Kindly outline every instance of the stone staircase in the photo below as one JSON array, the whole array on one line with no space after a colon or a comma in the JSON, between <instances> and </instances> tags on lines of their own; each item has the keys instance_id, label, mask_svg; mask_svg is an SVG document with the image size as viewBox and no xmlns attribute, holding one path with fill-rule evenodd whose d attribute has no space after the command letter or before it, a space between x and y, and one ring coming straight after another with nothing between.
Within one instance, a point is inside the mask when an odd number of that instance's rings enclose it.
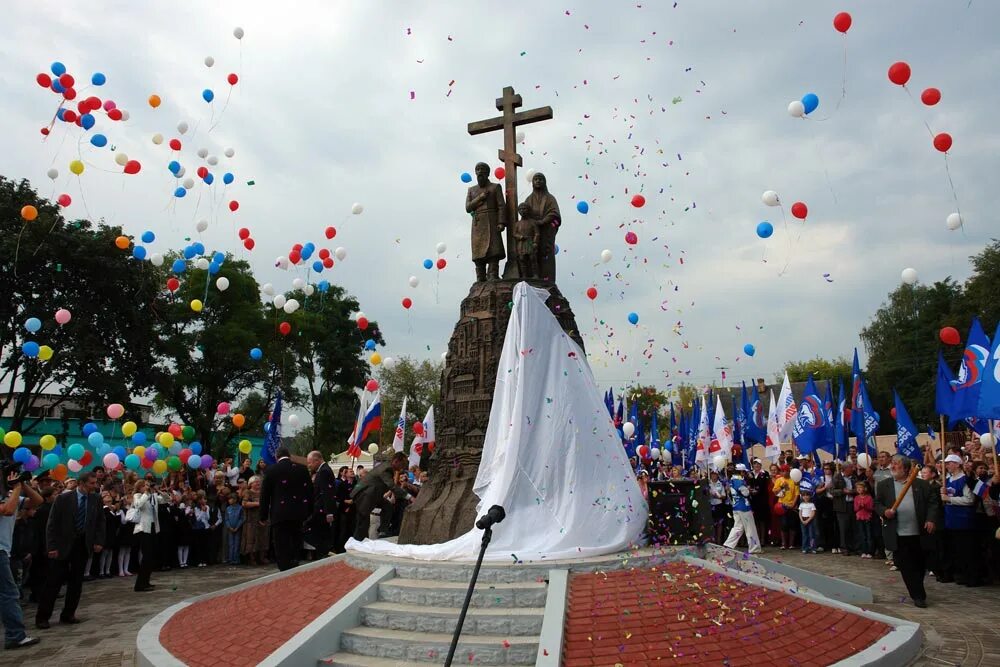
<instances>
[{"instance_id":1,"label":"stone staircase","mask_svg":"<svg viewBox=\"0 0 1000 667\"><path fill-rule=\"evenodd\" d=\"M360 612L360 625L342 632L339 652L319 661L319 666L350 667L390 667L444 663L472 572L471 566L396 565L395 577L379 583L377 600L364 605ZM537 656L548 587L543 569L482 568L455 656L455 664L512 665L534 665ZM374 569L372 564L361 557L348 559L356 566Z\"/></svg>"}]
</instances>

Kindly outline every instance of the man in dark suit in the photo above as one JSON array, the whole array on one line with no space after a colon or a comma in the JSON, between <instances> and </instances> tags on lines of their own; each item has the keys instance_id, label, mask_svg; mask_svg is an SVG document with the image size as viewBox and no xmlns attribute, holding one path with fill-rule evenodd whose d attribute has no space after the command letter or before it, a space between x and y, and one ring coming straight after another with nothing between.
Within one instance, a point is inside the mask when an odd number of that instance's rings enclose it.
<instances>
[{"instance_id":1,"label":"man in dark suit","mask_svg":"<svg viewBox=\"0 0 1000 667\"><path fill-rule=\"evenodd\" d=\"M942 507L940 498L923 479L916 478L896 509L891 509L908 478L913 461L903 455L894 455L890 464L891 476L877 483L874 503L876 514L883 518L883 537L886 550L893 552L893 557L915 606L922 608L926 607L926 593L923 582L925 574L925 552L933 548L933 533L942 523Z\"/></svg>"},{"instance_id":2,"label":"man in dark suit","mask_svg":"<svg viewBox=\"0 0 1000 667\"><path fill-rule=\"evenodd\" d=\"M261 522L266 518L271 522L271 536L275 557L279 570L286 570L298 565L299 556L302 548L303 524L311 515L313 506L313 485L306 467L291 461L289 449L282 447L276 451L277 462L266 469L261 490L260 506Z\"/></svg>"},{"instance_id":3,"label":"man in dark suit","mask_svg":"<svg viewBox=\"0 0 1000 667\"><path fill-rule=\"evenodd\" d=\"M407 470L408 457L402 452L396 452L390 461L378 464L357 483L351 494L357 512L354 539L361 541L368 537L372 510L377 507L381 508L382 516L381 526L387 531L393 504L384 496L391 491L398 503L406 498L406 491L395 483L395 473Z\"/></svg>"},{"instance_id":4,"label":"man in dark suit","mask_svg":"<svg viewBox=\"0 0 1000 667\"><path fill-rule=\"evenodd\" d=\"M345 553L345 543L354 533L356 514L353 505L354 501L350 497L356 483L354 470L348 466L344 466L339 469L336 490L336 497L339 510L336 525L336 538L334 546L334 553Z\"/></svg>"},{"instance_id":5,"label":"man in dark suit","mask_svg":"<svg viewBox=\"0 0 1000 667\"><path fill-rule=\"evenodd\" d=\"M308 454L306 465L313 477L314 501L314 508L307 525L308 535L308 540L315 548L315 558L321 558L326 557L333 547L337 512L336 481L334 473L319 451L313 451Z\"/></svg>"},{"instance_id":6,"label":"man in dark suit","mask_svg":"<svg viewBox=\"0 0 1000 667\"><path fill-rule=\"evenodd\" d=\"M36 626L43 629L50 628L49 622L61 585L66 584L65 596L60 622L66 624L75 624L83 621L75 616L81 595L85 567L90 554L99 554L104 546L106 525L101 498L97 493L97 479L88 471L79 477L77 488L73 491L61 494L52 505L46 528L46 541L50 563L48 577L36 613Z\"/></svg>"}]
</instances>

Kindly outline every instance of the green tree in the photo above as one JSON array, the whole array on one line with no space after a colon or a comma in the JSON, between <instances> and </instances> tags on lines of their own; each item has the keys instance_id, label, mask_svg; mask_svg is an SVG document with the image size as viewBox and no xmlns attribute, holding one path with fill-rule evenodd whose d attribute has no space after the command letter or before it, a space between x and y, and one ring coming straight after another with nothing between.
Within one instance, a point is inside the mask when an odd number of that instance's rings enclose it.
<instances>
[{"instance_id":1,"label":"green tree","mask_svg":"<svg viewBox=\"0 0 1000 667\"><path fill-rule=\"evenodd\" d=\"M1000 264L1000 240L995 239L978 254L969 258L974 271L964 285L964 299L954 308L956 318L966 329L959 329L963 336L973 317L978 315L988 336L993 336L997 324L1000 320Z\"/></svg>"},{"instance_id":2,"label":"green tree","mask_svg":"<svg viewBox=\"0 0 1000 667\"><path fill-rule=\"evenodd\" d=\"M160 286L148 264L133 259L130 252L116 248L115 241L122 229L83 221L66 222L57 206L38 196L27 181L16 182L0 176L0 385L6 394L0 401L0 409L12 415L12 428L29 432L42 418L33 409L42 393L56 393L53 408L71 399L100 415L107 404L115 401L128 406L130 397L144 393L151 387L153 326L150 309ZM49 360L24 356L21 348L27 340L53 349ZM61 326L54 321L54 313L60 309L71 311L72 320ZM22 206L35 206L39 216L28 223L21 216ZM34 317L43 323L37 334L25 330L26 319Z\"/></svg>"},{"instance_id":3,"label":"green tree","mask_svg":"<svg viewBox=\"0 0 1000 667\"><path fill-rule=\"evenodd\" d=\"M780 385L783 380L784 372L788 374L790 382L805 382L811 373L816 380L831 380L835 381L839 378L851 378L853 370L852 360L843 355L830 361L817 356L813 359L802 361L790 361L786 363L781 374L776 375L775 382Z\"/></svg>"},{"instance_id":4,"label":"green tree","mask_svg":"<svg viewBox=\"0 0 1000 667\"><path fill-rule=\"evenodd\" d=\"M439 404L442 364L426 360L417 361L405 356L396 359L392 367L380 366L378 370L378 379L380 383L383 409L381 441L384 447L392 442L397 421L404 397L407 399L407 425L424 418L430 406ZM408 441L412 438L408 433L404 440Z\"/></svg>"}]
</instances>

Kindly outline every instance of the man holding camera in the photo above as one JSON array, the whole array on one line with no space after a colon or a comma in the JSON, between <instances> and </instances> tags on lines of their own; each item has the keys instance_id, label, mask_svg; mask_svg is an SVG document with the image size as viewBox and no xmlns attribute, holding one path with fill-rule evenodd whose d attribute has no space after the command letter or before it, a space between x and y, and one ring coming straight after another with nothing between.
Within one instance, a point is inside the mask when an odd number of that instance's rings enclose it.
<instances>
[{"instance_id":1,"label":"man holding camera","mask_svg":"<svg viewBox=\"0 0 1000 667\"><path fill-rule=\"evenodd\" d=\"M18 467L10 467L4 466L5 475L3 489L4 500L0 507L0 619L5 629L5 649L17 649L38 643L38 639L27 636L19 602L20 592L12 574L10 563L14 526L18 509L39 506L42 502L41 496L27 483L30 479L30 473L20 471Z\"/></svg>"}]
</instances>

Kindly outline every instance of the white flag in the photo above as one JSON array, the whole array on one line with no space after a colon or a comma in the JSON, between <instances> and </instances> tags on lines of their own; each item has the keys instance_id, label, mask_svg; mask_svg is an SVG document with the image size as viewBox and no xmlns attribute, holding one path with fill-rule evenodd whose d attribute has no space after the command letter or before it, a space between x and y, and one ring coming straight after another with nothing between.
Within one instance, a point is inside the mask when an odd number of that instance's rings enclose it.
<instances>
[{"instance_id":1,"label":"white flag","mask_svg":"<svg viewBox=\"0 0 1000 667\"><path fill-rule=\"evenodd\" d=\"M434 408L431 404L423 421L424 426L423 443L433 451L435 440Z\"/></svg>"},{"instance_id":2,"label":"white flag","mask_svg":"<svg viewBox=\"0 0 1000 667\"><path fill-rule=\"evenodd\" d=\"M786 371L778 400L778 420L780 441L786 441L791 439L793 431L798 415L798 410L792 394L788 377Z\"/></svg>"},{"instance_id":3,"label":"white flag","mask_svg":"<svg viewBox=\"0 0 1000 667\"><path fill-rule=\"evenodd\" d=\"M720 396L716 393L717 403L715 414L714 429L715 441L718 441L718 449L727 459L731 459L732 454L733 440L732 424L725 416ZM714 455L715 452L710 452Z\"/></svg>"},{"instance_id":4,"label":"white flag","mask_svg":"<svg viewBox=\"0 0 1000 667\"><path fill-rule=\"evenodd\" d=\"M697 448L696 455L696 463L706 463L711 440L709 425L706 398L703 394L702 398L701 411L698 430Z\"/></svg>"},{"instance_id":5,"label":"white flag","mask_svg":"<svg viewBox=\"0 0 1000 667\"><path fill-rule=\"evenodd\" d=\"M412 468L419 465L422 451L423 443L422 439L420 435L415 435L415 436L411 444L408 461L408 467Z\"/></svg>"},{"instance_id":6,"label":"white flag","mask_svg":"<svg viewBox=\"0 0 1000 667\"><path fill-rule=\"evenodd\" d=\"M767 425L766 435L765 456L772 464L777 462L780 456L780 427L778 419L778 414L777 405L772 389L770 392L770 404Z\"/></svg>"},{"instance_id":7,"label":"white flag","mask_svg":"<svg viewBox=\"0 0 1000 667\"><path fill-rule=\"evenodd\" d=\"M404 399L399 417L397 423L392 444L392 447L395 452L403 452L405 443L404 442L406 423L406 415L407 399L405 396Z\"/></svg>"}]
</instances>

